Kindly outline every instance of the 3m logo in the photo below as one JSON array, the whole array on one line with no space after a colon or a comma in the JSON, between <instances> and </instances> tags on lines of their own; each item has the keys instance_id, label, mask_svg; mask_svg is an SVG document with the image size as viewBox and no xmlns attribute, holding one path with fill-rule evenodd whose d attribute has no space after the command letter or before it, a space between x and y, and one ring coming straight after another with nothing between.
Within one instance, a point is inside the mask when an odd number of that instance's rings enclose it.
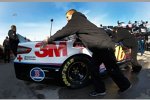
<instances>
[{"instance_id":1,"label":"3m logo","mask_svg":"<svg viewBox=\"0 0 150 100\"><path fill-rule=\"evenodd\" d=\"M45 48L41 48L40 51L35 51L35 55L38 57L48 57L46 56L50 57L54 57L55 56L56 57L67 56L67 43L65 42L59 42L58 46L56 43L47 45ZM42 44L41 43L37 43L35 46L35 48L40 48Z\"/></svg>"}]
</instances>

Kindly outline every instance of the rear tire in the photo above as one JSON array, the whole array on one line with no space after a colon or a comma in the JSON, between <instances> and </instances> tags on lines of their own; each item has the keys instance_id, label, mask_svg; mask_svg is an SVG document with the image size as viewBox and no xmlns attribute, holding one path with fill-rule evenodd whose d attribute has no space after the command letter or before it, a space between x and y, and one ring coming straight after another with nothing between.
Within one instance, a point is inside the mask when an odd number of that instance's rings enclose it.
<instances>
[{"instance_id":1,"label":"rear tire","mask_svg":"<svg viewBox=\"0 0 150 100\"><path fill-rule=\"evenodd\" d=\"M89 83L90 79L90 76L89 67L93 67L91 65L90 57L83 55L77 55L75 56L74 56L70 58L64 63L60 72L61 72L61 80L63 83L64 84L68 87L71 88L80 88L85 86Z\"/></svg>"}]
</instances>

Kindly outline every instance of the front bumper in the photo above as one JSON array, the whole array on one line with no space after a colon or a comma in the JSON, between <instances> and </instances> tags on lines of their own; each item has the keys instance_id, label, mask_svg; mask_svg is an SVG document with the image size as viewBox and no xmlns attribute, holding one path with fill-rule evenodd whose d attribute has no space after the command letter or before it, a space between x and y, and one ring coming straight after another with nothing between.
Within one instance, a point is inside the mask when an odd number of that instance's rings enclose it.
<instances>
[{"instance_id":1,"label":"front bumper","mask_svg":"<svg viewBox=\"0 0 150 100\"><path fill-rule=\"evenodd\" d=\"M36 64L32 64L18 63L14 62L15 73L17 78L22 80L33 81L30 76L30 72L32 68L38 67L42 69L44 71L45 75L45 76L44 80L53 79L58 79L60 76L60 72L59 71L61 66L59 65L60 66L54 65L46 65Z\"/></svg>"}]
</instances>

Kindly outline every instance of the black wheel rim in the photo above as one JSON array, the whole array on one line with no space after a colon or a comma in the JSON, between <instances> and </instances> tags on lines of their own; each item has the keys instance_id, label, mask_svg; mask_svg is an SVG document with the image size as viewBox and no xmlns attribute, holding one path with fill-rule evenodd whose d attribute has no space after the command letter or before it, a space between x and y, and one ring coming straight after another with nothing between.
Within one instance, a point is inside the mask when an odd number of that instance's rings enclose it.
<instances>
[{"instance_id":1,"label":"black wheel rim","mask_svg":"<svg viewBox=\"0 0 150 100\"><path fill-rule=\"evenodd\" d=\"M78 84L82 84L82 83L86 78L88 75L88 68L86 64L82 62L76 62L72 64L71 65L68 70L68 77L70 81L75 83Z\"/></svg>"}]
</instances>

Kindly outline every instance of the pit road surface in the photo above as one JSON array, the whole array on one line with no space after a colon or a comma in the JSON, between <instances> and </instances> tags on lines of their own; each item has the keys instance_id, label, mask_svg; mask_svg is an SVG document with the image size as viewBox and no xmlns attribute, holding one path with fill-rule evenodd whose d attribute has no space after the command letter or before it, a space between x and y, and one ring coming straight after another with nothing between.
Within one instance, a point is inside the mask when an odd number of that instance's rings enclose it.
<instances>
[{"instance_id":1,"label":"pit road surface","mask_svg":"<svg viewBox=\"0 0 150 100\"><path fill-rule=\"evenodd\" d=\"M142 71L138 74L132 74L130 68L122 72L124 72L124 73L129 79L132 83L133 84L132 88L125 93L120 95L117 92L118 88L111 79L111 78L107 77L109 78L104 79L105 85L106 83L107 94L104 96L91 97L90 98L89 93L92 89L92 84L87 86L83 88L77 89L69 89L58 84L57 83L56 81L52 80L50 82L46 83L36 83L24 81L20 80L15 77L15 73L13 63L3 63L3 61L0 61L0 99L8 99L6 98L13 99L39 99L37 98L46 99L150 99L150 56L150 52L147 52L147 50L143 56L138 56L138 59L140 63L141 63L143 67Z\"/></svg>"}]
</instances>

